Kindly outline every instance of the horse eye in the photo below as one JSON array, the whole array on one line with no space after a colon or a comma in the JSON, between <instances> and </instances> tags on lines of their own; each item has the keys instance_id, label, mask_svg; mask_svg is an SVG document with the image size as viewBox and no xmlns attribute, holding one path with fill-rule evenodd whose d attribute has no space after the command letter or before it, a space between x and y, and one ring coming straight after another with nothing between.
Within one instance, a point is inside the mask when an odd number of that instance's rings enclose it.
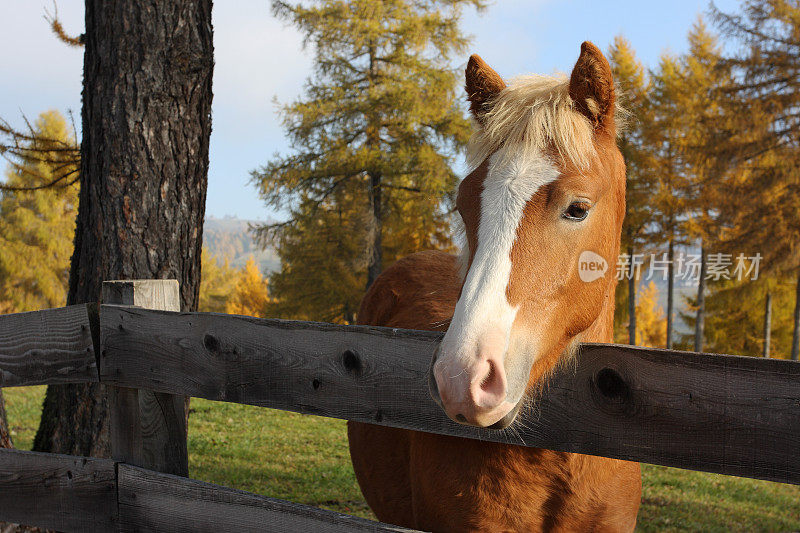
<instances>
[{"instance_id":1,"label":"horse eye","mask_svg":"<svg viewBox=\"0 0 800 533\"><path fill-rule=\"evenodd\" d=\"M565 211L562 216L564 218L570 220L577 221L581 221L585 219L588 214L589 204L585 202L573 202Z\"/></svg>"}]
</instances>

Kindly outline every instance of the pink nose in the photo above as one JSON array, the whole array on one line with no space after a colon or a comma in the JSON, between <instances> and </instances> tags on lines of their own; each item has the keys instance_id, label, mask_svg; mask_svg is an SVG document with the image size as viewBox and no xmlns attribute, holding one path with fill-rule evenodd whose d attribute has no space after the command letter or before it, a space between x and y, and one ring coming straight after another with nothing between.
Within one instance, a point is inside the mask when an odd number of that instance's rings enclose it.
<instances>
[{"instance_id":1,"label":"pink nose","mask_svg":"<svg viewBox=\"0 0 800 533\"><path fill-rule=\"evenodd\" d=\"M507 390L506 376L501 353L484 351L477 360L466 366L445 356L436 361L433 366L433 373L441 402L446 414L452 419L461 423L482 427L487 427L499 421L514 408L514 404L506 400Z\"/></svg>"}]
</instances>

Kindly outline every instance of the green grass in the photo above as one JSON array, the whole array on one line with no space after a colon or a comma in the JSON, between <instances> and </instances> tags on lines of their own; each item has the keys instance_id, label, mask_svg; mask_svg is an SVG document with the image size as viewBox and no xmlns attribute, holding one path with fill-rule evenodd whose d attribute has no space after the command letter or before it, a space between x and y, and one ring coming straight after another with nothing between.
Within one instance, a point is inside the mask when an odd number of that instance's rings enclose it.
<instances>
[{"instance_id":1,"label":"green grass","mask_svg":"<svg viewBox=\"0 0 800 533\"><path fill-rule=\"evenodd\" d=\"M196 399L192 399L188 441L191 477L198 479L274 497L374 519L360 492L351 467L344 421L303 415L282 411Z\"/></svg>"},{"instance_id":2,"label":"green grass","mask_svg":"<svg viewBox=\"0 0 800 533\"><path fill-rule=\"evenodd\" d=\"M696 531L700 532L761 531L783 532L800 530L800 486L791 485L642 464L643 482L643 498L638 520L638 531Z\"/></svg>"},{"instance_id":3,"label":"green grass","mask_svg":"<svg viewBox=\"0 0 800 533\"><path fill-rule=\"evenodd\" d=\"M193 399L188 440L191 478L374 519L361 496L350 465L344 421L246 406ZM696 531L700 532L755 531L800 531L800 487L747 479L647 465L643 465L643 499L639 517L639 531ZM29 450L37 426L44 387L4 389L10 426L16 447Z\"/></svg>"},{"instance_id":4,"label":"green grass","mask_svg":"<svg viewBox=\"0 0 800 533\"><path fill-rule=\"evenodd\" d=\"M46 386L32 386L29 387L6 388L2 390L6 406L9 430L15 448L29 451L32 447L34 437L38 427Z\"/></svg>"}]
</instances>

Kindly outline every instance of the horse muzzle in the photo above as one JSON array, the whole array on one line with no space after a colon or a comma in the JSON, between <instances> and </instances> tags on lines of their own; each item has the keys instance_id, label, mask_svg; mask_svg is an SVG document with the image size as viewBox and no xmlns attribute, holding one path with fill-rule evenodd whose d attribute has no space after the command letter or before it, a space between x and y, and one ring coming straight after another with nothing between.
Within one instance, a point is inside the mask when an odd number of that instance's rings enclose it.
<instances>
[{"instance_id":1,"label":"horse muzzle","mask_svg":"<svg viewBox=\"0 0 800 533\"><path fill-rule=\"evenodd\" d=\"M465 365L456 360L441 357L441 351L438 347L432 360L428 376L430 394L443 409L449 418L459 423L484 428L503 429L512 423L519 409L520 402L512 402L507 399L508 389L505 370L502 359L502 353L482 352L476 360Z\"/></svg>"}]
</instances>

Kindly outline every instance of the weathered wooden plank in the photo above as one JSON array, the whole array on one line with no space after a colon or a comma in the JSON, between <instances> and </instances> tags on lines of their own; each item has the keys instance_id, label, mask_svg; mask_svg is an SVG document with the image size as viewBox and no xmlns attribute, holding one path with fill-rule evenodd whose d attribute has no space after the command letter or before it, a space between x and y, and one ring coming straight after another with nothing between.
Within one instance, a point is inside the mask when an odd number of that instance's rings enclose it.
<instances>
[{"instance_id":1,"label":"weathered wooden plank","mask_svg":"<svg viewBox=\"0 0 800 533\"><path fill-rule=\"evenodd\" d=\"M145 280L112 280L103 282L102 297L103 303L110 304L135 306L149 309L169 311L180 311L180 298L178 281L174 279L161 279L155 280L147 279Z\"/></svg>"},{"instance_id":2,"label":"weathered wooden plank","mask_svg":"<svg viewBox=\"0 0 800 533\"><path fill-rule=\"evenodd\" d=\"M125 387L109 387L111 423L112 456L119 461L166 473L188 476L186 396ZM133 280L129 281L107 281L103 283L103 302L110 304L133 305L144 308L171 311L180 311L180 298L178 282L174 280Z\"/></svg>"},{"instance_id":3,"label":"weathered wooden plank","mask_svg":"<svg viewBox=\"0 0 800 533\"><path fill-rule=\"evenodd\" d=\"M355 326L349 327L198 313L165 313L103 306L101 314L101 330L104 352L101 362L101 380L131 386L433 432L505 442L792 483L800 483L800 455L796 450L800 437L800 364L791 361L688 353L610 345L585 345L574 364L565 365L550 381L540 398L524 413L513 431L474 430L451 422L428 396L426 381L427 368L440 334Z\"/></svg>"},{"instance_id":4,"label":"weathered wooden plank","mask_svg":"<svg viewBox=\"0 0 800 533\"><path fill-rule=\"evenodd\" d=\"M406 529L329 511L171 475L163 474L126 465L119 464L119 503L120 531L166 531L175 532L258 531L287 533L294 532L310 533L391 532L411 531Z\"/></svg>"},{"instance_id":5,"label":"weathered wooden plank","mask_svg":"<svg viewBox=\"0 0 800 533\"><path fill-rule=\"evenodd\" d=\"M60 308L0 316L0 387L32 385L97 382L98 377L89 316L89 305L84 304Z\"/></svg>"},{"instance_id":6,"label":"weathered wooden plank","mask_svg":"<svg viewBox=\"0 0 800 533\"><path fill-rule=\"evenodd\" d=\"M60 531L110 531L116 529L117 517L117 493L115 463L110 460L0 449L0 520Z\"/></svg>"}]
</instances>

